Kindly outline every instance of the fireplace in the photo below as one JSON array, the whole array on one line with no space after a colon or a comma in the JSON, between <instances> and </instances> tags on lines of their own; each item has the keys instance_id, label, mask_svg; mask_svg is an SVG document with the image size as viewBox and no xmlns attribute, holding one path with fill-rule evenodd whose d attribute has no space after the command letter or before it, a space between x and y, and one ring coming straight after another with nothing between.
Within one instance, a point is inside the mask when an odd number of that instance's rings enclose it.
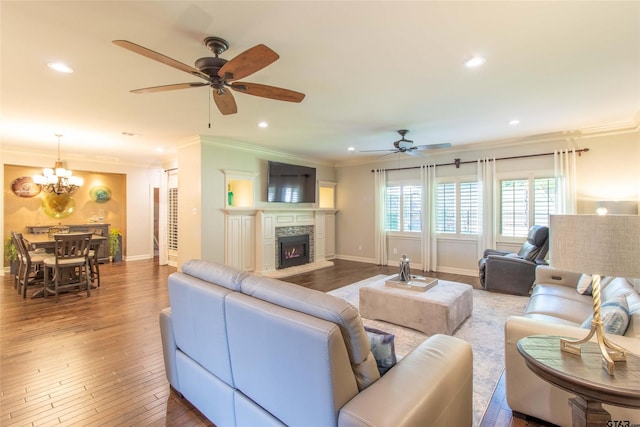
<instances>
[{"instance_id":1,"label":"fireplace","mask_svg":"<svg viewBox=\"0 0 640 427\"><path fill-rule=\"evenodd\" d=\"M279 257L278 268L279 269L310 263L310 243L309 234L304 235L284 236L278 238Z\"/></svg>"}]
</instances>

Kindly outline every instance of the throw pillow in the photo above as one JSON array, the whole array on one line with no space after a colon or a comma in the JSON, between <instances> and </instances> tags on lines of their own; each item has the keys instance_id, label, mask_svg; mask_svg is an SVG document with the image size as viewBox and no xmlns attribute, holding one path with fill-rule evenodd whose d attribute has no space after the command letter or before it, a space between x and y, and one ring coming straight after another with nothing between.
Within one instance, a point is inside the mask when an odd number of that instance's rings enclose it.
<instances>
[{"instance_id":1,"label":"throw pillow","mask_svg":"<svg viewBox=\"0 0 640 427\"><path fill-rule=\"evenodd\" d=\"M624 335L628 327L630 319L630 315L628 305L625 297L617 297L603 303L601 305L600 313L604 332L617 335ZM581 328L590 329L593 316L592 314L582 323Z\"/></svg>"},{"instance_id":2,"label":"throw pillow","mask_svg":"<svg viewBox=\"0 0 640 427\"><path fill-rule=\"evenodd\" d=\"M397 363L395 351L394 340L394 335L382 331L374 328L366 327L364 328L369 338L371 351L376 361L379 372L381 376Z\"/></svg>"},{"instance_id":3,"label":"throw pillow","mask_svg":"<svg viewBox=\"0 0 640 427\"><path fill-rule=\"evenodd\" d=\"M579 279L576 289L577 292L583 295L592 295L592 287L593 279L591 275L587 274L582 274Z\"/></svg>"}]
</instances>

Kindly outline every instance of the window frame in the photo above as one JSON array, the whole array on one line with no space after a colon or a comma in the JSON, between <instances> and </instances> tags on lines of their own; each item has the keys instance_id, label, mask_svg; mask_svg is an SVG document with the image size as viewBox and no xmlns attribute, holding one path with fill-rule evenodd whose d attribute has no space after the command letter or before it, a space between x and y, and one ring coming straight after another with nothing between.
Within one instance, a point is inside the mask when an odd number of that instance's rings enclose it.
<instances>
[{"instance_id":1,"label":"window frame","mask_svg":"<svg viewBox=\"0 0 640 427\"><path fill-rule=\"evenodd\" d=\"M481 202L481 198L479 192L480 184L476 176L472 175L464 175L455 177L443 177L436 180L434 199L435 208L434 228L438 238L444 238L464 240L476 240L482 228L482 224L479 223ZM473 233L461 233L461 190L461 185L468 183L476 183L478 192L476 197L478 221L477 232ZM443 184L455 184L455 232L439 231L438 224L438 198L439 186Z\"/></svg>"},{"instance_id":2,"label":"window frame","mask_svg":"<svg viewBox=\"0 0 640 427\"><path fill-rule=\"evenodd\" d=\"M424 216L422 212L422 207L424 204L424 190L419 182L414 179L396 179L386 183L385 190L385 231L388 236L410 237L420 235L422 232L424 224ZM404 231L405 219L406 215L412 215L404 212L405 204L405 196L404 189L407 187L416 187L420 189L420 202L418 206L420 217L420 229L416 231ZM399 209L398 216L399 230L392 230L387 228L389 212L388 195L389 188L393 188L394 187L399 187L400 189Z\"/></svg>"},{"instance_id":3,"label":"window frame","mask_svg":"<svg viewBox=\"0 0 640 427\"><path fill-rule=\"evenodd\" d=\"M527 211L528 209L527 219L528 223L527 230L535 223L535 180L540 179L548 179L555 182L556 178L553 170L537 170L535 171L527 171L519 173L514 172L506 174L499 174L496 178L496 197L495 214L497 221L496 239L500 242L509 243L521 243L526 239L527 235L509 235L503 234L503 227L502 223L503 219L502 208L502 182L513 180L528 180L528 202ZM555 198L556 190L552 193L554 198L551 206L555 205Z\"/></svg>"}]
</instances>

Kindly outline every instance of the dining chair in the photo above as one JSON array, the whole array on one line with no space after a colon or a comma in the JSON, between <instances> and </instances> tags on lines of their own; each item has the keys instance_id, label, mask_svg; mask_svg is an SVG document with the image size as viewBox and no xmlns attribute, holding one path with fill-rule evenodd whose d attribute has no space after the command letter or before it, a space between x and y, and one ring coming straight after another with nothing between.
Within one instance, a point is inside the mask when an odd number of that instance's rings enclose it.
<instances>
[{"instance_id":1,"label":"dining chair","mask_svg":"<svg viewBox=\"0 0 640 427\"><path fill-rule=\"evenodd\" d=\"M93 283L98 287L100 287L100 278L99 259L98 255L99 251L99 245L96 247L92 247L89 252L90 271L91 281ZM92 235L99 236L104 236L103 228L90 228L89 231Z\"/></svg>"},{"instance_id":2,"label":"dining chair","mask_svg":"<svg viewBox=\"0 0 640 427\"><path fill-rule=\"evenodd\" d=\"M27 288L31 285L42 285L44 277L43 272L44 261L49 255L45 253L30 251L24 240L22 233L13 233L11 234L19 254L20 262L17 278L17 292L22 294L23 298L26 298Z\"/></svg>"},{"instance_id":3,"label":"dining chair","mask_svg":"<svg viewBox=\"0 0 640 427\"><path fill-rule=\"evenodd\" d=\"M54 256L49 257L44 260L44 296L46 297L51 293L55 295L56 303L59 299L59 295L61 291L75 288L81 290L84 284L87 290L87 296L90 296L91 290L91 277L89 255L92 233L72 233L70 234L58 234L54 235L55 243ZM50 284L51 280L53 280L53 289Z\"/></svg>"},{"instance_id":4,"label":"dining chair","mask_svg":"<svg viewBox=\"0 0 640 427\"><path fill-rule=\"evenodd\" d=\"M23 263L23 255L20 247L20 243L16 235L20 233L18 233L11 231L10 236L13 244L18 254L17 261L16 271L14 273L14 288L17 289L17 292L20 293L20 278L22 273Z\"/></svg>"}]
</instances>

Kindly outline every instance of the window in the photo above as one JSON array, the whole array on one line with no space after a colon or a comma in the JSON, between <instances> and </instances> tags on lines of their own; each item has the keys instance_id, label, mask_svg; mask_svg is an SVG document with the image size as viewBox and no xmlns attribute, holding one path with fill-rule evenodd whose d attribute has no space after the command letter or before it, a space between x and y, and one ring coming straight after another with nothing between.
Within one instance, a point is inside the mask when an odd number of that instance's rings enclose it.
<instances>
[{"instance_id":1,"label":"window","mask_svg":"<svg viewBox=\"0 0 640 427\"><path fill-rule=\"evenodd\" d=\"M479 189L478 182L474 181L465 181L463 182L454 182L438 183L436 193L436 231L440 233L461 234L479 234Z\"/></svg>"},{"instance_id":2,"label":"window","mask_svg":"<svg viewBox=\"0 0 640 427\"><path fill-rule=\"evenodd\" d=\"M414 185L399 185L397 186L388 186L386 189L386 211L385 228L388 231L405 232L420 232L422 229L421 206L422 208L422 187Z\"/></svg>"},{"instance_id":3,"label":"window","mask_svg":"<svg viewBox=\"0 0 640 427\"><path fill-rule=\"evenodd\" d=\"M178 187L175 188L169 188L168 191L168 226L167 241L169 250L178 250Z\"/></svg>"},{"instance_id":4,"label":"window","mask_svg":"<svg viewBox=\"0 0 640 427\"><path fill-rule=\"evenodd\" d=\"M555 178L535 178L532 177L525 179L501 180L501 214L501 235L515 237L527 235L529 228L533 225L549 226L549 216L555 212Z\"/></svg>"}]
</instances>

